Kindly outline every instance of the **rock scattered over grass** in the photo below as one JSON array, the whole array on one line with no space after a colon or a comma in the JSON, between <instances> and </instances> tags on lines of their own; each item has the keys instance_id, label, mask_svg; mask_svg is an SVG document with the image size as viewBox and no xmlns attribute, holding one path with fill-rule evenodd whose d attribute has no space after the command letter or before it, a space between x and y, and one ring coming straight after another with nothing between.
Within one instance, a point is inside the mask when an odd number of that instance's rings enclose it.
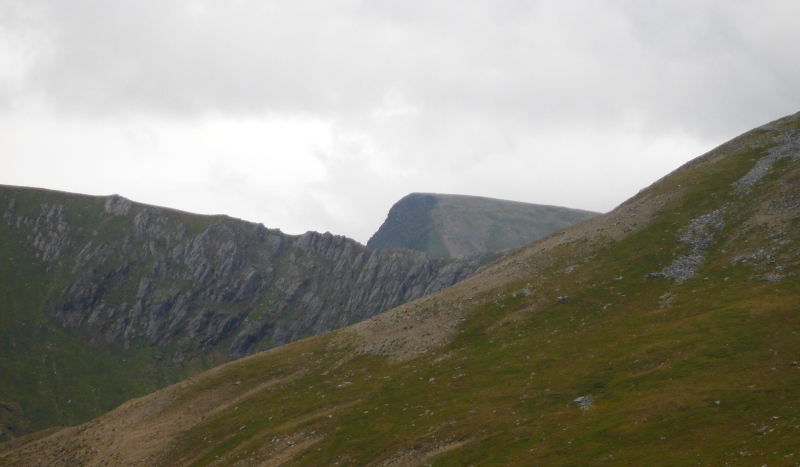
<instances>
[{"instance_id":1,"label":"rock scattered over grass","mask_svg":"<svg viewBox=\"0 0 800 467\"><path fill-rule=\"evenodd\" d=\"M719 209L692 220L686 230L680 237L680 241L691 246L691 252L678 258L669 266L659 273L651 273L650 277L664 277L680 283L694 276L696 268L702 264L705 257L705 250L714 242L714 233L725 227L722 216L725 208Z\"/></svg>"},{"instance_id":2,"label":"rock scattered over grass","mask_svg":"<svg viewBox=\"0 0 800 467\"><path fill-rule=\"evenodd\" d=\"M754 185L769 173L774 163L783 159L791 159L795 160L800 159L800 130L793 130L785 133L778 146L774 147L767 151L767 155L759 160L749 172L735 183L738 194L743 195L749 193L750 189Z\"/></svg>"}]
</instances>

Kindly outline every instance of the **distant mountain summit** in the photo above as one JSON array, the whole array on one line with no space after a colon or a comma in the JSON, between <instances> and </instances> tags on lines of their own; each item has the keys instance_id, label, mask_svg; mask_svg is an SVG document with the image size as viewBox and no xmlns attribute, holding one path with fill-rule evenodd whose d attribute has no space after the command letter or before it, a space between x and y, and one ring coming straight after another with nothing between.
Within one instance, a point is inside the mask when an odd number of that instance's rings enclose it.
<instances>
[{"instance_id":1,"label":"distant mountain summit","mask_svg":"<svg viewBox=\"0 0 800 467\"><path fill-rule=\"evenodd\" d=\"M501 251L522 246L581 221L597 216L597 212L473 196L423 193L413 193L404 197L391 208L386 220L368 242L367 246L375 250L398 248L404 248L426 252L441 258L462 258L478 253Z\"/></svg>"}]
</instances>

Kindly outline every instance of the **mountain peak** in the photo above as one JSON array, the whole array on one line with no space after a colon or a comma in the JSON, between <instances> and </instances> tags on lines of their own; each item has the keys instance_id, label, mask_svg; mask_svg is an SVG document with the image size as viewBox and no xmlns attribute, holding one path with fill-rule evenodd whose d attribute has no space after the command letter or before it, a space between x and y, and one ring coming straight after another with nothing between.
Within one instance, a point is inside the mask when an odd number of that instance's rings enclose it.
<instances>
[{"instance_id":1,"label":"mountain peak","mask_svg":"<svg viewBox=\"0 0 800 467\"><path fill-rule=\"evenodd\" d=\"M599 215L595 212L482 197L463 195L424 193L413 193L404 197L392 206L385 221L366 245L373 249L404 248L427 252L441 258L462 258L481 253L494 252L517 248L576 223Z\"/></svg>"}]
</instances>

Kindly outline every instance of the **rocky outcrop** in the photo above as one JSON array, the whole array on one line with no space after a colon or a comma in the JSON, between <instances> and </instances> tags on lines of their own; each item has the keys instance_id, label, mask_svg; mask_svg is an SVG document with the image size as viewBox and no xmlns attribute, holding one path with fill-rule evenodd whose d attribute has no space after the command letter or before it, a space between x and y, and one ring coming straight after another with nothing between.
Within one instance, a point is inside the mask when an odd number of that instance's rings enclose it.
<instances>
[{"instance_id":1,"label":"rocky outcrop","mask_svg":"<svg viewBox=\"0 0 800 467\"><path fill-rule=\"evenodd\" d=\"M786 132L774 141L775 146L768 150L766 156L761 158L751 170L743 177L735 182L738 194L743 195L749 192L752 186L769 173L774 163L786 159L797 160L800 156L800 130L792 130Z\"/></svg>"},{"instance_id":2,"label":"rocky outcrop","mask_svg":"<svg viewBox=\"0 0 800 467\"><path fill-rule=\"evenodd\" d=\"M722 207L691 220L678 239L681 243L690 247L690 251L677 257L672 263L660 272L649 273L648 277L664 277L680 283L694 276L696 270L705 261L706 251L714 242L716 234L725 227L724 216L728 207L727 203ZM783 160L800 160L800 129L785 130L769 141L769 147L764 154L746 174L733 183L736 193L740 198L747 195L762 179L771 173L774 164ZM799 196L786 195L782 191L775 194L764 210L764 214L770 216L794 213L800 207ZM748 259L770 259L770 254L760 250L735 257L732 263L746 263ZM770 282L775 282L785 277L779 273L783 266L777 265L773 271L764 275L759 279ZM712 153L687 163L687 167L705 161ZM778 122L758 128L763 131L772 131L772 126ZM783 119L789 121L797 118L797 114Z\"/></svg>"},{"instance_id":3,"label":"rocky outcrop","mask_svg":"<svg viewBox=\"0 0 800 467\"><path fill-rule=\"evenodd\" d=\"M374 251L348 238L312 232L297 236L225 216L200 216L134 203L119 196L99 198L38 190L7 187L0 189L0 205L5 207L1 219L22 237L47 267L49 284L44 284L47 314L63 328L76 331L89 346L116 347L160 346L171 351L165 356L176 364L216 349L233 358L355 323L381 312L449 286L471 275L480 265L480 256L447 263L421 252L406 250Z\"/></svg>"},{"instance_id":4,"label":"rocky outcrop","mask_svg":"<svg viewBox=\"0 0 800 467\"><path fill-rule=\"evenodd\" d=\"M705 258L705 251L714 242L714 234L724 227L723 215L725 207L701 216L691 221L685 231L679 238L680 242L691 247L691 251L687 254L681 256L659 273L651 273L650 277L665 277L680 283L694 276L696 270L703 262Z\"/></svg>"}]
</instances>

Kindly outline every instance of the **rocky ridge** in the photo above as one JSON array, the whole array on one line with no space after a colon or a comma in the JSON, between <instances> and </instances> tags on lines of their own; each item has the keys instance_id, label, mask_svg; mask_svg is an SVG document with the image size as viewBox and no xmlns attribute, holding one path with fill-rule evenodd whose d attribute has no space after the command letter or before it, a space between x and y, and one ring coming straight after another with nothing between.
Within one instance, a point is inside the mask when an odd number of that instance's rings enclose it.
<instances>
[{"instance_id":1,"label":"rocky ridge","mask_svg":"<svg viewBox=\"0 0 800 467\"><path fill-rule=\"evenodd\" d=\"M152 206L139 205L117 195L102 199L38 190L3 187L0 191L4 222L27 240L54 280L46 301L47 313L63 327L81 331L87 344L96 347L120 345L126 348L137 345L178 346L171 359L176 362L224 343L231 358L245 355L255 347L262 349L342 327L454 284L473 273L480 264L479 256L446 264L423 253L407 250L373 251L346 237L314 232L293 236L256 224L224 216L212 217L194 216ZM70 208L62 203L65 196L81 206L72 209L90 211L99 201L103 206L89 223L69 219ZM47 199L34 206L27 200L26 213L19 207L33 191ZM187 221L204 224L194 233L187 225Z\"/></svg>"},{"instance_id":2,"label":"rocky ridge","mask_svg":"<svg viewBox=\"0 0 800 467\"><path fill-rule=\"evenodd\" d=\"M203 216L135 203L119 196L95 197L28 188L0 186L0 373L6 377L0 382L0 441L56 425L80 423L113 408L128 399L150 392L220 363L352 324L456 283L474 273L485 260L478 256L448 263L421 252L406 250L373 251L351 239L326 233L309 232L302 235L287 235L279 230L225 216Z\"/></svg>"}]
</instances>

